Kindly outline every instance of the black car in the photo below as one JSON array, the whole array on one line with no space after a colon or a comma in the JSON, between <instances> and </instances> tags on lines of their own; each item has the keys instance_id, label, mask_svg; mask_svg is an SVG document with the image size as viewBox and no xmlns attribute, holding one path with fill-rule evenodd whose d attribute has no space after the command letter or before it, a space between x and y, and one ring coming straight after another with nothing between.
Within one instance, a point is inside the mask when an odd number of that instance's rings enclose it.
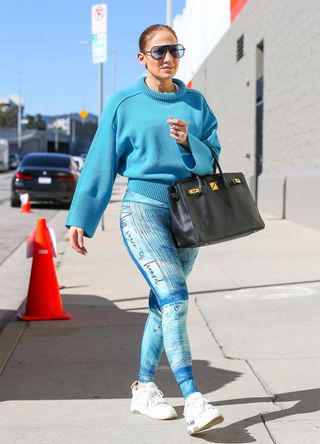
<instances>
[{"instance_id":1,"label":"black car","mask_svg":"<svg viewBox=\"0 0 320 444\"><path fill-rule=\"evenodd\" d=\"M16 170L12 180L11 195L11 206L16 207L20 206L20 194L24 193L28 193L30 197L30 201L45 201L69 205L72 199L79 176L79 170L71 155L52 153L38 153L30 153L25 156Z\"/></svg>"}]
</instances>

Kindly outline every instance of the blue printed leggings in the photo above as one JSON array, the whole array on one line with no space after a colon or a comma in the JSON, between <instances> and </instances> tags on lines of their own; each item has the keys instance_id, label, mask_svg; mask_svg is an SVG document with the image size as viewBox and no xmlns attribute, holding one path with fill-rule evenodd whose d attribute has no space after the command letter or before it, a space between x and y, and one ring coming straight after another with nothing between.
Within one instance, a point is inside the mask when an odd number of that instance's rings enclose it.
<instances>
[{"instance_id":1,"label":"blue printed leggings","mask_svg":"<svg viewBox=\"0 0 320 444\"><path fill-rule=\"evenodd\" d=\"M170 230L170 211L167 205L128 190L122 202L120 214L120 227L124 242L131 257L150 286L149 303L149 311L142 338L140 364L138 380L142 382L153 381L162 354L165 350L171 369L184 397L188 396L197 390L194 381L192 369L192 359L187 329L188 293L186 283L186 278L190 273L198 252L198 248L176 248Z\"/></svg>"}]
</instances>

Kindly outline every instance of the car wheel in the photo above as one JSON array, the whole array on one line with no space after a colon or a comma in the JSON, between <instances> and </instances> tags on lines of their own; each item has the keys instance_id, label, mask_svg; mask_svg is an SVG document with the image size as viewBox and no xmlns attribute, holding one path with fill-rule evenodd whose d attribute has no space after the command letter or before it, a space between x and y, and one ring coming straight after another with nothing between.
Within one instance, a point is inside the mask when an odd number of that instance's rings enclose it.
<instances>
[{"instance_id":1,"label":"car wheel","mask_svg":"<svg viewBox=\"0 0 320 444\"><path fill-rule=\"evenodd\" d=\"M11 207L20 207L20 200L12 199L11 200Z\"/></svg>"},{"instance_id":2,"label":"car wheel","mask_svg":"<svg viewBox=\"0 0 320 444\"><path fill-rule=\"evenodd\" d=\"M62 204L62 208L65 209L70 209L71 203L72 202L65 202Z\"/></svg>"}]
</instances>

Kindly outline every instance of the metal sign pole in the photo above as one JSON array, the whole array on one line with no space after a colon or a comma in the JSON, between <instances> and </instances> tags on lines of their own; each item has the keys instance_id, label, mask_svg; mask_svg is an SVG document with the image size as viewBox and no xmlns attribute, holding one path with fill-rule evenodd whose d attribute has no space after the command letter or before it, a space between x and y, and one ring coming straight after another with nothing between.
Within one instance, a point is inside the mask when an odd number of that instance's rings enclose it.
<instances>
[{"instance_id":1,"label":"metal sign pole","mask_svg":"<svg viewBox=\"0 0 320 444\"><path fill-rule=\"evenodd\" d=\"M168 26L172 27L172 0L167 0L166 17L166 21Z\"/></svg>"},{"instance_id":2,"label":"metal sign pole","mask_svg":"<svg viewBox=\"0 0 320 444\"><path fill-rule=\"evenodd\" d=\"M100 124L103 107L103 65L107 60L107 4L103 3L93 5L91 9L91 16L92 38L92 53L93 63L98 64L99 80L98 79L99 87L99 122ZM104 215L102 215L101 220L101 230L104 231Z\"/></svg>"},{"instance_id":3,"label":"metal sign pole","mask_svg":"<svg viewBox=\"0 0 320 444\"><path fill-rule=\"evenodd\" d=\"M103 63L99 63L99 122L100 122L103 109ZM102 214L101 221L101 229L103 232L105 228L104 223L104 214Z\"/></svg>"}]
</instances>

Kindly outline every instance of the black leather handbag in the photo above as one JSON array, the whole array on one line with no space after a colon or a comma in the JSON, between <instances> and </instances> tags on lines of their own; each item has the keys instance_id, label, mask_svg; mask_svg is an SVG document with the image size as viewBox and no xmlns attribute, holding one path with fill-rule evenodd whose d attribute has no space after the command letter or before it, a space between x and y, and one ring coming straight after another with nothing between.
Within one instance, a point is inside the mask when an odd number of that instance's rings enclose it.
<instances>
[{"instance_id":1,"label":"black leather handbag","mask_svg":"<svg viewBox=\"0 0 320 444\"><path fill-rule=\"evenodd\" d=\"M264 228L265 226L248 186L243 173L223 173L215 152L210 148L215 161L215 167L213 173L202 176L193 175L193 177L173 183L168 189L169 200L171 211L171 223L172 233L177 247L181 248L192 247L198 247L227 241L249 235ZM217 165L219 173L214 173Z\"/></svg>"}]
</instances>

